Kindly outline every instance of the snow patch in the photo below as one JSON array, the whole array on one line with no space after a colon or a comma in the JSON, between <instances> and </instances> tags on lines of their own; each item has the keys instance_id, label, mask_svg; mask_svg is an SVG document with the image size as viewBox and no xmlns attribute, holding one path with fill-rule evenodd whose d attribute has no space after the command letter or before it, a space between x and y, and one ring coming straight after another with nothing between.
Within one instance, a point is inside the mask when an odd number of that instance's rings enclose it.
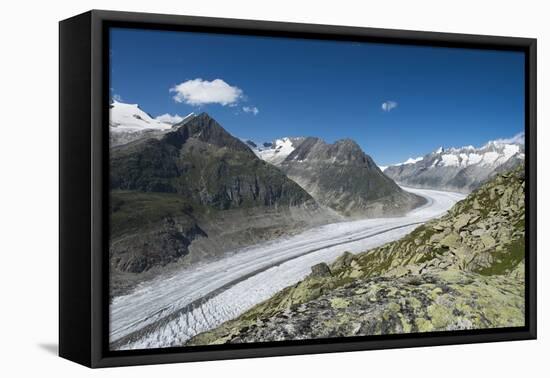
<instances>
[{"instance_id":1,"label":"snow patch","mask_svg":"<svg viewBox=\"0 0 550 378\"><path fill-rule=\"evenodd\" d=\"M403 162L399 163L393 164L393 166L400 166L405 165L414 164L423 160L424 159L421 155L421 157L413 158L412 157ZM386 166L385 168L387 168Z\"/></svg>"},{"instance_id":2,"label":"snow patch","mask_svg":"<svg viewBox=\"0 0 550 378\"><path fill-rule=\"evenodd\" d=\"M259 143L253 142L256 146L251 145L248 140L244 140L245 142L259 158L272 164L277 165L281 163L289 155L295 150L295 141L303 138L295 138L286 137L278 139L271 143Z\"/></svg>"},{"instance_id":3,"label":"snow patch","mask_svg":"<svg viewBox=\"0 0 550 378\"><path fill-rule=\"evenodd\" d=\"M128 104L115 101L110 105L110 120L111 132L125 132L132 131L132 132L144 130L166 130L171 128L172 124L160 121L151 117L149 114L140 109L137 104Z\"/></svg>"},{"instance_id":4,"label":"snow patch","mask_svg":"<svg viewBox=\"0 0 550 378\"><path fill-rule=\"evenodd\" d=\"M455 166L453 167L459 166L459 160L457 156L452 154L442 154L441 157L440 165L445 166Z\"/></svg>"},{"instance_id":5,"label":"snow patch","mask_svg":"<svg viewBox=\"0 0 550 378\"><path fill-rule=\"evenodd\" d=\"M410 158L406 160L406 161L402 163L403 165L412 164L416 163L423 160L423 157L419 157L415 158Z\"/></svg>"}]
</instances>

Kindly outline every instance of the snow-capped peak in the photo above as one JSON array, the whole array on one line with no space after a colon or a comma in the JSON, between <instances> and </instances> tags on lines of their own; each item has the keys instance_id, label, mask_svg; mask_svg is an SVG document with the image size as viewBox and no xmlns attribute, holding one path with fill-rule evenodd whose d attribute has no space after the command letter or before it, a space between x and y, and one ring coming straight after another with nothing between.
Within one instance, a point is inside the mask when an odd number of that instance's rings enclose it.
<instances>
[{"instance_id":1,"label":"snow-capped peak","mask_svg":"<svg viewBox=\"0 0 550 378\"><path fill-rule=\"evenodd\" d=\"M150 129L159 130L166 130L171 128L172 124L155 119L145 112L136 104L130 104L113 101L110 107L110 124L112 132L134 131L138 131Z\"/></svg>"},{"instance_id":2,"label":"snow-capped peak","mask_svg":"<svg viewBox=\"0 0 550 378\"><path fill-rule=\"evenodd\" d=\"M453 147L445 149L441 146L433 152L423 157L411 158L401 163L393 164L393 166L399 166L410 165L420 163L426 168L441 167L459 167L463 168L474 165L483 166L498 166L503 164L514 156L520 159L524 159L524 153L523 142L524 134L520 133L511 138L493 140L478 148L471 145L460 147Z\"/></svg>"},{"instance_id":3,"label":"snow-capped peak","mask_svg":"<svg viewBox=\"0 0 550 378\"><path fill-rule=\"evenodd\" d=\"M244 141L258 157L272 164L277 165L281 163L286 157L292 153L295 149L305 138L301 137L284 137L271 142L257 143L250 140L244 140Z\"/></svg>"},{"instance_id":4,"label":"snow-capped peak","mask_svg":"<svg viewBox=\"0 0 550 378\"><path fill-rule=\"evenodd\" d=\"M515 156L521 159L524 159L523 148L523 140L519 133L512 138L504 139L500 139L488 142L480 148L476 148L470 145L458 148L450 148L439 153L439 158L432 164L436 166L467 167L472 165L485 166L500 166Z\"/></svg>"}]
</instances>

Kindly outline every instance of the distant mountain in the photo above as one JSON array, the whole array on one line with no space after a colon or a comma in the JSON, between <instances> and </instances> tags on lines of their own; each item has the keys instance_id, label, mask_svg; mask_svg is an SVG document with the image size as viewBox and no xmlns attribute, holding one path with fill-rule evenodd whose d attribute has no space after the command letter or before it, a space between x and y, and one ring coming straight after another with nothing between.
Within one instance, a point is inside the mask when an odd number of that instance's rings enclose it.
<instances>
[{"instance_id":1,"label":"distant mountain","mask_svg":"<svg viewBox=\"0 0 550 378\"><path fill-rule=\"evenodd\" d=\"M138 104L130 104L114 101L110 105L109 121L110 139L110 145L112 147L131 142L146 137L158 137L171 130L175 124L182 124L195 117L194 112L184 117L176 117L172 116L168 118L168 114L155 118L141 109Z\"/></svg>"},{"instance_id":2,"label":"distant mountain","mask_svg":"<svg viewBox=\"0 0 550 378\"><path fill-rule=\"evenodd\" d=\"M491 141L479 148L468 146L457 148L440 148L433 152L422 157L411 159L403 163L390 166L385 169L384 173L399 183L413 187L439 189L457 191L468 193L472 191L497 173L506 171L523 162L525 158L524 154L523 135L521 134L513 138Z\"/></svg>"},{"instance_id":3,"label":"distant mountain","mask_svg":"<svg viewBox=\"0 0 550 378\"><path fill-rule=\"evenodd\" d=\"M309 137L302 140L279 165L282 170L310 194L320 203L346 216L386 216L402 214L423 203L423 199L403 190L391 179L382 173L371 157L364 153L358 144L350 139L339 140L333 144L329 144L318 138Z\"/></svg>"},{"instance_id":4,"label":"distant mountain","mask_svg":"<svg viewBox=\"0 0 550 378\"><path fill-rule=\"evenodd\" d=\"M245 142L258 157L267 162L277 166L281 164L285 158L301 144L306 138L302 137L283 137L285 138L277 139L272 142L257 143L250 140L245 140Z\"/></svg>"},{"instance_id":5,"label":"distant mountain","mask_svg":"<svg viewBox=\"0 0 550 378\"><path fill-rule=\"evenodd\" d=\"M258 158L246 144L231 135L205 112L153 138L142 138L126 144L112 147L110 155L111 215L112 224L111 261L116 282L129 282L128 273L139 274L183 259L188 263L219 256L219 254L241 246L268 239L312 225L334 220L334 215L322 209L308 193L276 167ZM115 292L123 292L125 288L114 285Z\"/></svg>"}]
</instances>

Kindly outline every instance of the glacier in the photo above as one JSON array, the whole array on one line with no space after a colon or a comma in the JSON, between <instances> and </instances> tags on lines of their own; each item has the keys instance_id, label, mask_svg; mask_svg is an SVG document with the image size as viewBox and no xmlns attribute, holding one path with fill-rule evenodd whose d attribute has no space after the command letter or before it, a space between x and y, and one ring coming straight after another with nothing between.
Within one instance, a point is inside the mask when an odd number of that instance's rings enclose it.
<instances>
[{"instance_id":1,"label":"glacier","mask_svg":"<svg viewBox=\"0 0 550 378\"><path fill-rule=\"evenodd\" d=\"M132 293L115 298L110 306L109 339L112 350L124 350L171 347L184 345L186 341L199 333L204 332L240 315L253 306L269 298L280 290L301 280L310 273L311 266L321 262L329 263L346 251L354 253L362 252L400 238L409 233L420 224L443 214L466 195L459 193L403 187L408 191L427 198L426 204L410 212L404 217L366 219L340 222L313 228L302 233L249 247L228 254L219 260L194 266L141 284Z\"/></svg>"}]
</instances>

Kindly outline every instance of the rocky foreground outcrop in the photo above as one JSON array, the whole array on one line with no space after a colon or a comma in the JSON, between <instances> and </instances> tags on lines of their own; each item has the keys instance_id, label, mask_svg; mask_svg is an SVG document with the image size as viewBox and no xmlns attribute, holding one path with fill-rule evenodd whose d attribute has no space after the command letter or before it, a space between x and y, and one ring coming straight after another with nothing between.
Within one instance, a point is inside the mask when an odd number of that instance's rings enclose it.
<instances>
[{"instance_id":1,"label":"rocky foreground outcrop","mask_svg":"<svg viewBox=\"0 0 550 378\"><path fill-rule=\"evenodd\" d=\"M443 217L421 226L404 238L358 255L346 253L330 265L322 264L313 267L310 276L298 283L283 290L267 301L257 305L241 316L209 332L201 334L190 340L189 345L254 342L335 337L523 326L525 311L524 261L525 253L525 180L523 167L518 167L513 172L499 175L457 204Z\"/></svg>"}]
</instances>

